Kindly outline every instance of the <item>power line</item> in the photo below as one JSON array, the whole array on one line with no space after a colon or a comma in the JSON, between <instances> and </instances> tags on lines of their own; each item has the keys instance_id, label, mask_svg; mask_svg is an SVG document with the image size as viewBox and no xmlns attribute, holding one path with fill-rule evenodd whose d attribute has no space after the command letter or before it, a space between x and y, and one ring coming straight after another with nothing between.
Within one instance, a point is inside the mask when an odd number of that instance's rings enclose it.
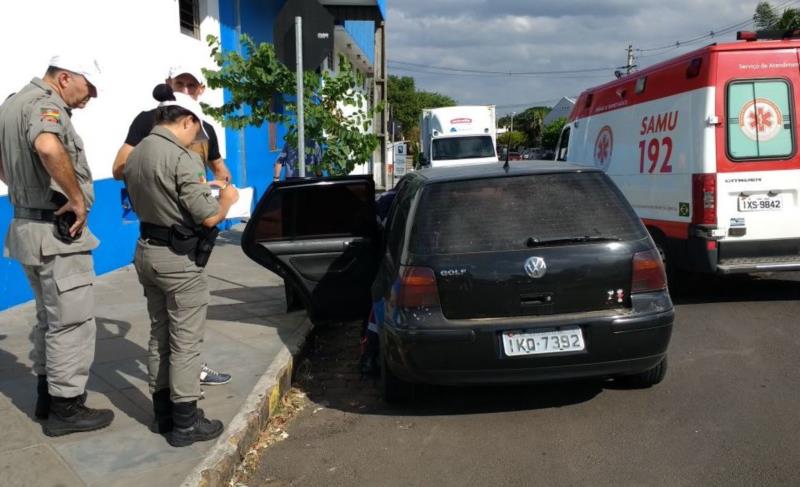
<instances>
[{"instance_id":1,"label":"power line","mask_svg":"<svg viewBox=\"0 0 800 487\"><path fill-rule=\"evenodd\" d=\"M709 33L685 40L680 40L670 44L656 47L636 49L637 52L644 52L661 51L677 49L687 45L691 45L706 39L710 39L718 36L723 35L750 24L754 22L753 18L751 17L746 20L710 31ZM799 2L800 0L788 0L773 8L779 10ZM663 54L650 55L646 57ZM638 56L642 58L647 56Z\"/></svg>"},{"instance_id":2,"label":"power line","mask_svg":"<svg viewBox=\"0 0 800 487\"><path fill-rule=\"evenodd\" d=\"M503 105L497 105L496 108L498 109L513 108L524 106L532 107L545 106L549 103L560 101L562 97L557 97L559 98L554 98L546 100L535 101L522 103ZM576 99L578 97L570 97Z\"/></svg>"},{"instance_id":3,"label":"power line","mask_svg":"<svg viewBox=\"0 0 800 487\"><path fill-rule=\"evenodd\" d=\"M435 70L450 72L455 72L477 74L486 74L508 76L524 76L539 75L562 74L576 74L590 72L612 71L621 67L607 67L585 68L566 70L538 71L523 72L503 71L478 70L429 65L399 61L388 61L390 64Z\"/></svg>"},{"instance_id":4,"label":"power line","mask_svg":"<svg viewBox=\"0 0 800 487\"><path fill-rule=\"evenodd\" d=\"M401 66L394 66L389 62L389 68L396 72L404 72L430 75L435 76L457 77L488 78L496 79L499 78L508 78L508 75L496 74L462 73L454 72L454 73L412 68ZM608 78L608 76L586 75L563 76L553 75L542 75L526 75L512 76L515 78L525 78L530 79L534 78L543 79L593 79Z\"/></svg>"}]
</instances>

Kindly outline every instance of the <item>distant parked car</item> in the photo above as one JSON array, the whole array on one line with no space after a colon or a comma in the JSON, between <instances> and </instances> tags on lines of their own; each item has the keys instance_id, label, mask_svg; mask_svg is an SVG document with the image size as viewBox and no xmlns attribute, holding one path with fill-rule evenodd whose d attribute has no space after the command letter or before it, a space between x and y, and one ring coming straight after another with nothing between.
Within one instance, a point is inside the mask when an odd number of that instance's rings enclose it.
<instances>
[{"instance_id":1,"label":"distant parked car","mask_svg":"<svg viewBox=\"0 0 800 487\"><path fill-rule=\"evenodd\" d=\"M368 175L274 183L262 198L244 232L241 245L247 255L297 287L313 322L365 318L371 306L380 325L383 396L389 401L405 398L416 382L443 384L521 383L591 377L613 378L629 386L646 387L659 383L665 375L674 312L660 255L640 220L612 181L599 169L544 162L520 162L507 168L497 164L425 169L406 175L399 183L382 231L376 222L373 178Z\"/></svg>"}]
</instances>

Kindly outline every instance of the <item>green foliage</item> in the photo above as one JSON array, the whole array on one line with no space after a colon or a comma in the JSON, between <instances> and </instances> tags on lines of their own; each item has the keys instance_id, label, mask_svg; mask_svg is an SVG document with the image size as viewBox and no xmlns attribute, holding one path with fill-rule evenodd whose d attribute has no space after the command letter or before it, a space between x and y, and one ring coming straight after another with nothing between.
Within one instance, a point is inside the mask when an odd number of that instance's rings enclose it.
<instances>
[{"instance_id":1,"label":"green foliage","mask_svg":"<svg viewBox=\"0 0 800 487\"><path fill-rule=\"evenodd\" d=\"M534 147L541 145L541 141L543 128L543 119L550 111L551 107L530 107L522 112L514 115L514 129L524 133L525 139L522 145ZM510 127L511 121L511 116L507 115L500 118L498 122L498 127Z\"/></svg>"},{"instance_id":2,"label":"green foliage","mask_svg":"<svg viewBox=\"0 0 800 487\"><path fill-rule=\"evenodd\" d=\"M511 147L512 151L518 147L525 144L526 139L525 134L519 131L514 130L498 135L497 140L498 144Z\"/></svg>"},{"instance_id":3,"label":"green foliage","mask_svg":"<svg viewBox=\"0 0 800 487\"><path fill-rule=\"evenodd\" d=\"M785 9L776 27L780 30L793 30L800 29L800 10L793 8Z\"/></svg>"},{"instance_id":4,"label":"green foliage","mask_svg":"<svg viewBox=\"0 0 800 487\"><path fill-rule=\"evenodd\" d=\"M387 98L392 111L391 116L394 121L400 124L403 138L412 142L417 141L419 136L419 119L423 108L434 108L456 105L456 101L445 95L433 92L417 91L414 79L407 76L401 77L390 75L387 84Z\"/></svg>"},{"instance_id":5,"label":"green foliage","mask_svg":"<svg viewBox=\"0 0 800 487\"><path fill-rule=\"evenodd\" d=\"M778 23L779 17L774 11L769 3L770 2L762 1L756 7L753 18L755 25L758 30L767 30L775 27Z\"/></svg>"},{"instance_id":6,"label":"green foliage","mask_svg":"<svg viewBox=\"0 0 800 487\"><path fill-rule=\"evenodd\" d=\"M551 124L544 128L542 135L542 148L555 150L561 131L568 120L564 116L552 122Z\"/></svg>"},{"instance_id":7,"label":"green foliage","mask_svg":"<svg viewBox=\"0 0 800 487\"><path fill-rule=\"evenodd\" d=\"M220 107L204 106L205 112L221 122L224 126L240 129L249 125L260 126L265 122L280 122L288 124L286 143L297 145L298 136L296 119L287 115L297 112L295 74L278 60L271 44L263 43L256 45L250 37L242 34L241 41L245 56L232 52L222 52L218 38L209 35L208 41L212 56L219 70L203 70L210 88L226 88L232 98ZM305 139L317 141L325 147L321 167L331 175L347 174L358 164L368 161L379 144L378 136L370 132L374 111L383 110L382 105L370 110L365 96L358 91L361 81L346 59L341 57L337 74L304 72L303 106ZM286 100L286 114L275 113L273 101L279 98Z\"/></svg>"},{"instance_id":8,"label":"green foliage","mask_svg":"<svg viewBox=\"0 0 800 487\"><path fill-rule=\"evenodd\" d=\"M771 6L769 2L761 1L756 7L753 18L755 25L758 30L793 30L800 29L800 10L796 8L786 8L780 14Z\"/></svg>"},{"instance_id":9,"label":"green foliage","mask_svg":"<svg viewBox=\"0 0 800 487\"><path fill-rule=\"evenodd\" d=\"M260 127L264 122L283 122L283 117L271 110L272 99L285 93L291 93L295 85L294 74L277 59L272 45L263 43L257 46L249 36L242 35L241 42L245 56L235 52L223 52L217 38L211 36L207 38L212 58L220 69L219 71L203 69L209 88L227 88L231 94L231 100L219 107L203 106L204 111L228 127L240 129L252 124ZM250 109L250 114L244 115L242 109L247 105Z\"/></svg>"}]
</instances>

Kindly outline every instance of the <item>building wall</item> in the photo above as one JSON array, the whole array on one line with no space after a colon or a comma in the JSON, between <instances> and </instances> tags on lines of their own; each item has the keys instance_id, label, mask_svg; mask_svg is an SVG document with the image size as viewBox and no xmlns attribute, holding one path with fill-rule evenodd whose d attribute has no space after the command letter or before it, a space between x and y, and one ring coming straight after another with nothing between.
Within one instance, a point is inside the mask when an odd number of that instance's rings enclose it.
<instances>
[{"instance_id":1,"label":"building wall","mask_svg":"<svg viewBox=\"0 0 800 487\"><path fill-rule=\"evenodd\" d=\"M575 103L574 99L566 97L563 97L551 110L544 118L543 121L544 126L547 126L562 117L567 118Z\"/></svg>"},{"instance_id":2,"label":"building wall","mask_svg":"<svg viewBox=\"0 0 800 487\"><path fill-rule=\"evenodd\" d=\"M374 62L374 41L375 37L374 33L375 29L375 23L372 21L345 21L344 28L366 55L368 63L371 64Z\"/></svg>"},{"instance_id":3,"label":"building wall","mask_svg":"<svg viewBox=\"0 0 800 487\"><path fill-rule=\"evenodd\" d=\"M0 20L0 45L6 46L3 53L5 70L0 78L0 100L23 87L32 77L43 75L50 57L67 47L90 53L97 58L105 74L100 96L73 114L73 122L84 141L95 182L96 201L89 217L89 226L102 242L94 253L95 269L98 275L131 263L138 232L138 221L124 221L120 197L123 184L111 178L111 167L117 151L124 141L130 122L139 112L156 106L151 94L153 86L166 78L170 65L191 64L214 69L205 39L208 34L219 37L224 50L239 50L239 33L246 33L256 42L272 42L274 20L286 0L200 0L200 39L180 33L178 0L139 0L135 2L116 2L105 0L29 0L25 2L5 2ZM267 124L242 130L225 129L209 119L216 126L222 152L238 187L253 186L256 202L271 184L275 161L282 147L286 128L280 124ZM16 262L0 257L0 310L31 299L32 294L20 266ZM373 22L348 22L346 27L372 60L374 28ZM4 238L13 213L5 186L0 182L0 238ZM230 97L224 91L207 89L202 101L217 106ZM385 0L376 2L385 17Z\"/></svg>"},{"instance_id":4,"label":"building wall","mask_svg":"<svg viewBox=\"0 0 800 487\"><path fill-rule=\"evenodd\" d=\"M29 0L25 2L5 2L0 20L0 43L3 47L3 74L0 78L0 101L20 89L34 76L42 76L52 55L69 48L84 50L97 58L105 74L100 95L84 109L73 112L73 123L85 142L87 155L95 181L96 202L89 218L89 226L102 242L94 254L96 272L102 274L132 261L138 226L135 222L123 223L120 199L121 183L111 179L111 167L115 154L125 138L129 124L138 112L156 106L151 94L153 86L165 79L171 64L191 62L213 68L204 39L207 34L220 35L216 0L200 0L201 36L197 40L180 32L177 0L139 0L135 2L115 2L104 0L86 0L67 2L56 0ZM0 258L0 310L33 298L31 291L19 265L11 260ZM7 188L0 182L0 237L4 238L13 212L7 197ZM208 90L202 99L209 104L220 104L223 93ZM225 132L218 127L223 153L225 148Z\"/></svg>"},{"instance_id":5,"label":"building wall","mask_svg":"<svg viewBox=\"0 0 800 487\"><path fill-rule=\"evenodd\" d=\"M232 171L235 180L239 186L252 186L254 190L254 202L259 199L272 181L275 162L283 145L283 140L286 130L282 124L265 124L260 127L248 127L242 130L226 129L226 141L228 157L227 162ZM272 43L274 21L284 4L285 0L219 0L219 12L221 39L223 50L234 51L241 48L238 40L240 34L248 34L256 44L263 42ZM274 150L270 143L271 138L276 141ZM225 100L229 100L229 94L225 92Z\"/></svg>"}]
</instances>

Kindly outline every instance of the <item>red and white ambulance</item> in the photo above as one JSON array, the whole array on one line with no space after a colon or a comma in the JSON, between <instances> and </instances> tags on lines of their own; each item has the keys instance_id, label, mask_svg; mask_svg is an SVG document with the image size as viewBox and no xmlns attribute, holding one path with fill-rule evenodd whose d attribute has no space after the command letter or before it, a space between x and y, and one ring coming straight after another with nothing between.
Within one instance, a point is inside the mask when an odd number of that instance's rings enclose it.
<instances>
[{"instance_id":1,"label":"red and white ambulance","mask_svg":"<svg viewBox=\"0 0 800 487\"><path fill-rule=\"evenodd\" d=\"M800 89L800 40L762 40L761 34L741 32L738 42L711 45L585 91L579 96L559 141L556 159L602 167L617 184L642 219L664 255L668 268L722 274L800 269L800 155L796 122Z\"/></svg>"}]
</instances>

